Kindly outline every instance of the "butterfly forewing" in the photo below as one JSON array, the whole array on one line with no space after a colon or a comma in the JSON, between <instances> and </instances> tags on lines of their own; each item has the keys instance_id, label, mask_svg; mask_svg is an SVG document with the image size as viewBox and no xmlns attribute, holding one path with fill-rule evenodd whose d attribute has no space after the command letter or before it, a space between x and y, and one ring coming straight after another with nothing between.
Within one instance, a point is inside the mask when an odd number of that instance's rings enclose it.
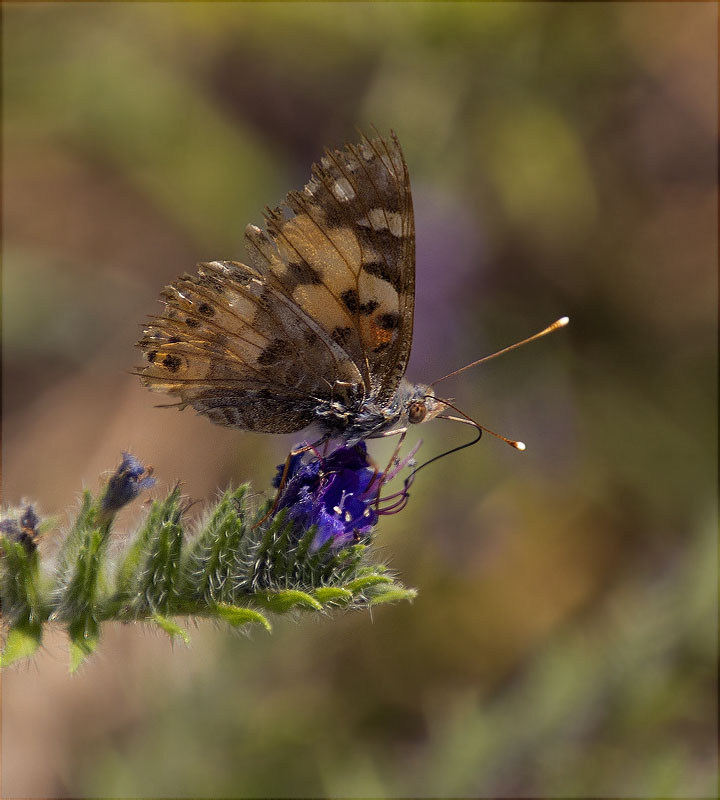
<instances>
[{"instance_id":1,"label":"butterfly forewing","mask_svg":"<svg viewBox=\"0 0 720 800\"><path fill-rule=\"evenodd\" d=\"M357 146L350 145L340 151L327 151L320 163L313 166L312 177L302 192L289 192L284 204L266 215L268 235L251 225L247 232L251 262L259 269L267 269L270 281L323 326L327 334L342 347L364 377L366 391L382 403L393 395L406 366L411 345L414 292L414 227L408 171L397 138L364 140Z\"/></svg>"},{"instance_id":2,"label":"butterfly forewing","mask_svg":"<svg viewBox=\"0 0 720 800\"><path fill-rule=\"evenodd\" d=\"M302 192L290 192L282 206L266 214L267 232L249 225L246 234L250 266L224 260L200 265L198 275L183 277L164 290L165 313L148 326L140 343L148 362L141 375L148 387L175 395L218 423L257 431L292 432L310 424L319 405L341 400L356 410L368 399L381 405L394 395L407 363L411 343L414 288L414 227L407 169L395 135L388 139L363 139L359 145L326 153Z\"/></svg>"}]
</instances>

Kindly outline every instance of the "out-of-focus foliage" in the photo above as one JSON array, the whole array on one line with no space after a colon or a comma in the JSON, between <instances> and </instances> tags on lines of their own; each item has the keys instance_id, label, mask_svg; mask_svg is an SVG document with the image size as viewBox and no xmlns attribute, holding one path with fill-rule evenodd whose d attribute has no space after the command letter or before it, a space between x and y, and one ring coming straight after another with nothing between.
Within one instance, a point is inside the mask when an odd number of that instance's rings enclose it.
<instances>
[{"instance_id":1,"label":"out-of-focus foliage","mask_svg":"<svg viewBox=\"0 0 720 800\"><path fill-rule=\"evenodd\" d=\"M34 502L43 516L59 514L83 475L89 485L120 449L130 449L201 502L232 482L262 479L287 449L288 439L222 430L186 411L162 410L127 372L137 361L132 344L162 285L203 259L243 257L242 228L302 183L322 148L357 138L355 127L397 130L411 170L418 236L416 325L410 378L429 381L568 314L572 324L560 334L437 386L479 421L528 443L522 456L490 439L418 474L408 509L380 527L393 567L421 591L417 602L313 625L288 624L252 644L209 626L194 633L205 642L188 653L130 628L114 631L101 657L68 680L59 643L48 640L33 669L3 676L3 791L10 796L136 795L309 796L712 796L716 783L716 501L717 9L713 4L427 3L6 4L3 8L4 484L6 503ZM464 441L465 429L437 422L422 429L426 453Z\"/></svg>"}]
</instances>

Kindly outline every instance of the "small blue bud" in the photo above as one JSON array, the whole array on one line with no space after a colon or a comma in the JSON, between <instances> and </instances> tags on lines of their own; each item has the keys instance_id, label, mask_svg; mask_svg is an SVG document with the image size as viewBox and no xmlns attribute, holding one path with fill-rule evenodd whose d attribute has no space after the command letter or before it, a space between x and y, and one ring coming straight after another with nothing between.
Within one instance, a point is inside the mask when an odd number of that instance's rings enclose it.
<instances>
[{"instance_id":1,"label":"small blue bud","mask_svg":"<svg viewBox=\"0 0 720 800\"><path fill-rule=\"evenodd\" d=\"M26 509L19 520L11 519L7 519L0 522L0 533L11 540L22 544L25 549L28 553L34 552L37 548L38 534L37 530L40 520L32 507L28 505Z\"/></svg>"},{"instance_id":2,"label":"small blue bud","mask_svg":"<svg viewBox=\"0 0 720 800\"><path fill-rule=\"evenodd\" d=\"M144 490L152 487L155 483L155 479L150 476L151 470L146 469L131 453L124 452L122 462L109 480L106 491L101 504L102 511L106 513L114 513L133 500Z\"/></svg>"}]
</instances>

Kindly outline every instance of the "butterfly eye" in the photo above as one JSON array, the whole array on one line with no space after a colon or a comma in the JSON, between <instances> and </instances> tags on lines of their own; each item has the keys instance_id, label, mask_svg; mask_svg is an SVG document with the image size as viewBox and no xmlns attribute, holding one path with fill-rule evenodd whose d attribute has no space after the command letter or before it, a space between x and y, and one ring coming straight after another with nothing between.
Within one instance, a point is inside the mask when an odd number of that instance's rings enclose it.
<instances>
[{"instance_id":1,"label":"butterfly eye","mask_svg":"<svg viewBox=\"0 0 720 800\"><path fill-rule=\"evenodd\" d=\"M426 405L424 401L415 400L410 403L408 407L408 421L413 424L421 423L425 418L427 411Z\"/></svg>"}]
</instances>

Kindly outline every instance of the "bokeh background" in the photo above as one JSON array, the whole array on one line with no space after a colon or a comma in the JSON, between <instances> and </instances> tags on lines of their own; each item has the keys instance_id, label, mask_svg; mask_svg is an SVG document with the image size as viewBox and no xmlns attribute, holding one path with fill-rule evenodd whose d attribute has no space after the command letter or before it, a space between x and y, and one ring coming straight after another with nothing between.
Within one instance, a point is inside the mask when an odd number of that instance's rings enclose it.
<instances>
[{"instance_id":1,"label":"bokeh background","mask_svg":"<svg viewBox=\"0 0 720 800\"><path fill-rule=\"evenodd\" d=\"M83 484L94 489L126 448L156 468L160 493L180 478L199 509L223 486L248 480L261 492L294 439L221 430L189 411L164 410L128 371L140 362L133 344L163 285L201 260L244 257L243 227L304 182L323 147L357 139L356 128L396 129L410 166L418 230L416 332L409 377L427 381L533 332L566 313L573 321L563 332L448 381L443 390L480 422L528 444L523 455L490 438L422 472L407 510L382 522L379 544L406 584L420 588L415 603L321 620L279 621L272 635L239 636L211 626L193 627L191 650L135 626L108 627L98 656L71 678L62 634L51 635L33 663L2 675L2 785L4 797L116 796L341 797L712 797L716 790L716 623L717 5L701 3L380 3L34 3L3 5L4 503L32 500L59 525L41 547L51 555ZM436 423L421 430L427 456L466 440L466 428ZM142 514L141 503L124 513L128 531Z\"/></svg>"}]
</instances>

